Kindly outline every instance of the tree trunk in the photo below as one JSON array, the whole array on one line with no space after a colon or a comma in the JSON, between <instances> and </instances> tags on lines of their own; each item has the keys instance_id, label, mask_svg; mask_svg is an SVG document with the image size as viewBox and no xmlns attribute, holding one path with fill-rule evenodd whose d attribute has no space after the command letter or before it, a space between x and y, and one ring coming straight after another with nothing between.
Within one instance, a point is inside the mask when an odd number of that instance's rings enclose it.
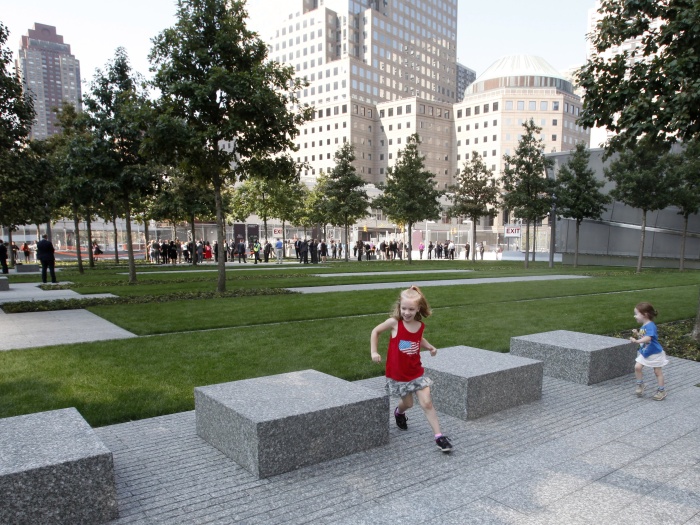
<instances>
[{"instance_id":1,"label":"tree trunk","mask_svg":"<svg viewBox=\"0 0 700 525\"><path fill-rule=\"evenodd\" d=\"M125 218L126 237L129 271L129 284L136 284L137 280L133 248L133 244L131 232L131 212L128 197L125 200Z\"/></svg>"},{"instance_id":2,"label":"tree trunk","mask_svg":"<svg viewBox=\"0 0 700 525\"><path fill-rule=\"evenodd\" d=\"M74 236L74 240L76 248L76 252L78 265L78 269L79 273L83 274L84 272L82 261L81 250L80 236L79 223L79 218L78 213L77 206L73 205L73 216L75 232Z\"/></svg>"},{"instance_id":3,"label":"tree trunk","mask_svg":"<svg viewBox=\"0 0 700 525\"><path fill-rule=\"evenodd\" d=\"M472 261L476 261L476 218L472 216L472 231L471 242L472 246L470 246L471 256Z\"/></svg>"},{"instance_id":4,"label":"tree trunk","mask_svg":"<svg viewBox=\"0 0 700 525\"><path fill-rule=\"evenodd\" d=\"M526 227L526 234L525 249L525 253L524 268L529 268L529 250L530 236L529 221L525 221Z\"/></svg>"},{"instance_id":5,"label":"tree trunk","mask_svg":"<svg viewBox=\"0 0 700 525\"><path fill-rule=\"evenodd\" d=\"M343 250L345 257L345 262L349 262L349 252L348 248L349 246L348 242L349 228L349 224L346 222L344 226L345 236Z\"/></svg>"},{"instance_id":6,"label":"tree trunk","mask_svg":"<svg viewBox=\"0 0 700 525\"><path fill-rule=\"evenodd\" d=\"M112 218L114 233L114 242L115 260L115 264L119 264L118 245L118 231L116 223L117 218L116 211L113 211Z\"/></svg>"},{"instance_id":7,"label":"tree trunk","mask_svg":"<svg viewBox=\"0 0 700 525\"><path fill-rule=\"evenodd\" d=\"M575 245L574 268L576 268L578 264L579 243L580 221L577 220L576 224Z\"/></svg>"},{"instance_id":8,"label":"tree trunk","mask_svg":"<svg viewBox=\"0 0 700 525\"><path fill-rule=\"evenodd\" d=\"M15 268L16 262L14 255L14 251L12 248L13 239L12 236L13 227L9 225L8 230L8 242L7 247L8 251L8 255L10 259L10 267L11 267Z\"/></svg>"},{"instance_id":9,"label":"tree trunk","mask_svg":"<svg viewBox=\"0 0 700 525\"><path fill-rule=\"evenodd\" d=\"M687 213L684 217L684 224L682 237L681 244L680 256L679 271L684 271L684 266L685 252L687 235L688 221L688 216Z\"/></svg>"},{"instance_id":10,"label":"tree trunk","mask_svg":"<svg viewBox=\"0 0 700 525\"><path fill-rule=\"evenodd\" d=\"M86 227L88 242L88 255L89 267L93 269L95 268L94 256L92 248L92 238L91 219L91 215L90 210L87 210L86 217Z\"/></svg>"},{"instance_id":11,"label":"tree trunk","mask_svg":"<svg viewBox=\"0 0 700 525\"><path fill-rule=\"evenodd\" d=\"M532 245L533 243L532 250L532 261L535 262L536 260L536 245L537 225L537 220L535 220L533 226L533 238Z\"/></svg>"},{"instance_id":12,"label":"tree trunk","mask_svg":"<svg viewBox=\"0 0 700 525\"><path fill-rule=\"evenodd\" d=\"M646 228L646 222L647 212L646 210L642 210L643 215L642 218L640 244L636 273L641 273L642 269L643 256L645 240Z\"/></svg>"},{"instance_id":13,"label":"tree trunk","mask_svg":"<svg viewBox=\"0 0 700 525\"><path fill-rule=\"evenodd\" d=\"M698 307L698 311L696 317L695 324L691 334L694 340L700 342L700 301L699 299Z\"/></svg>"},{"instance_id":14,"label":"tree trunk","mask_svg":"<svg viewBox=\"0 0 700 525\"><path fill-rule=\"evenodd\" d=\"M222 181L219 173L217 172L213 178L213 182L215 198L217 233L217 240L218 246L223 247L223 208L221 191L222 189ZM217 265L218 272L217 285L217 291L221 293L226 292L226 284L225 261L223 257L219 257Z\"/></svg>"},{"instance_id":15,"label":"tree trunk","mask_svg":"<svg viewBox=\"0 0 700 525\"><path fill-rule=\"evenodd\" d=\"M196 266L197 262L196 252L196 248L195 235L196 235L195 228L195 217L193 213L190 218L192 251L190 249L190 255L193 266Z\"/></svg>"},{"instance_id":16,"label":"tree trunk","mask_svg":"<svg viewBox=\"0 0 700 525\"><path fill-rule=\"evenodd\" d=\"M408 240L407 247L408 245L407 254L407 259L409 264L412 264L412 253L411 255L412 249L411 241L412 239L412 223L408 222Z\"/></svg>"}]
</instances>

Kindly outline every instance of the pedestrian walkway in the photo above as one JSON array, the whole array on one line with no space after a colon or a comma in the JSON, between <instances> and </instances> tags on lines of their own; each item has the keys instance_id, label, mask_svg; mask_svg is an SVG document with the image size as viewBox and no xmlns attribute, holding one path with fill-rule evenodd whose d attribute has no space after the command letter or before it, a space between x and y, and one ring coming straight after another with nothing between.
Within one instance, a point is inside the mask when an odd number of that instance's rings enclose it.
<instances>
[{"instance_id":1,"label":"pedestrian walkway","mask_svg":"<svg viewBox=\"0 0 700 525\"><path fill-rule=\"evenodd\" d=\"M45 346L137 337L136 335L123 329L104 319L83 309L7 314L0 309L0 351L31 348ZM42 290L39 283L11 283L9 291L0 292L0 305L8 302L27 301L46 301L62 299L79 299L97 297L117 297L108 293L104 294L82 295L74 291L64 289Z\"/></svg>"},{"instance_id":2,"label":"pedestrian walkway","mask_svg":"<svg viewBox=\"0 0 700 525\"><path fill-rule=\"evenodd\" d=\"M486 284L512 282L544 281L572 279L584 279L589 278L586 276L574 275L545 275L541 276L504 277L494 278L456 279L443 280L394 282L361 284L287 288L289 291L305 294L354 291L365 290L390 289L400 289L407 288L411 286L428 287L462 285ZM375 272L368 275L377 275Z\"/></svg>"},{"instance_id":3,"label":"pedestrian walkway","mask_svg":"<svg viewBox=\"0 0 700 525\"><path fill-rule=\"evenodd\" d=\"M456 450L444 455L434 445L427 421L417 404L409 413L409 431L400 431L387 413L391 442L385 446L259 481L196 434L194 411L95 429L97 435L113 453L120 517L112 525L191 524L294 524L391 525L406 523L548 525L575 524L624 524L635 525L700 524L700 388L694 387L700 377L700 363L673 358L665 370L669 395L662 403L633 395L633 375L590 386L544 377L542 400L467 422L442 414L439 419ZM357 382L369 388L383 392L383 377Z\"/></svg>"}]
</instances>

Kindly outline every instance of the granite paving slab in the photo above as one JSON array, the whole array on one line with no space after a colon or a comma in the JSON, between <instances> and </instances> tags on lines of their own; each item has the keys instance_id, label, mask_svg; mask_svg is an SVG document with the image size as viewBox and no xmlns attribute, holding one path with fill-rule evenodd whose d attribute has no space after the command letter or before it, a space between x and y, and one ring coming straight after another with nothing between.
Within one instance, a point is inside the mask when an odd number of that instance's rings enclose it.
<instances>
[{"instance_id":1,"label":"granite paving slab","mask_svg":"<svg viewBox=\"0 0 700 525\"><path fill-rule=\"evenodd\" d=\"M665 370L669 395L662 403L634 396L634 374L588 386L545 376L541 400L468 421L439 413L442 428L456 447L451 455L442 454L434 445L428 424L418 404L408 412L408 431L399 430L387 412L390 440L388 445L259 480L196 435L194 411L95 429L114 457L120 517L113 524L319 524L474 523L518 525L628 523L638 524L699 523L700 409L700 363L671 358ZM380 377L355 382L383 393L384 378Z\"/></svg>"}]
</instances>

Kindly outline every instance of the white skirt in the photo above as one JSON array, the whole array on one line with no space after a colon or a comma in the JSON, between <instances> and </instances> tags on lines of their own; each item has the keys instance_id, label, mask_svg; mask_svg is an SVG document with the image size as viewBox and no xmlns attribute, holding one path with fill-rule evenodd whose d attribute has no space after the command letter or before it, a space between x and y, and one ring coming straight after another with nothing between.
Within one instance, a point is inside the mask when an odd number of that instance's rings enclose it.
<instances>
[{"instance_id":1,"label":"white skirt","mask_svg":"<svg viewBox=\"0 0 700 525\"><path fill-rule=\"evenodd\" d=\"M656 368L657 367L663 367L669 363L665 351L662 350L662 352L653 354L648 357L644 357L639 352L635 361L645 366Z\"/></svg>"}]
</instances>

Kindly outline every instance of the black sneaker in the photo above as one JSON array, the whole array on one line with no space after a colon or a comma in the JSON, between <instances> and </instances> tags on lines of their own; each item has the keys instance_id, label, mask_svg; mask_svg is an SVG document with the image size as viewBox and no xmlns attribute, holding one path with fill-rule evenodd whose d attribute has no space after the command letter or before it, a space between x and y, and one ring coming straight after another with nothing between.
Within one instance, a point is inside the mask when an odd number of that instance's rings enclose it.
<instances>
[{"instance_id":1,"label":"black sneaker","mask_svg":"<svg viewBox=\"0 0 700 525\"><path fill-rule=\"evenodd\" d=\"M397 426L402 430L406 430L408 429L407 424L407 418L405 414L406 413L402 414L397 411L394 412L394 413Z\"/></svg>"},{"instance_id":2,"label":"black sneaker","mask_svg":"<svg viewBox=\"0 0 700 525\"><path fill-rule=\"evenodd\" d=\"M451 452L453 448L453 447L447 437L443 435L436 439L436 444L439 449L443 452Z\"/></svg>"}]
</instances>

